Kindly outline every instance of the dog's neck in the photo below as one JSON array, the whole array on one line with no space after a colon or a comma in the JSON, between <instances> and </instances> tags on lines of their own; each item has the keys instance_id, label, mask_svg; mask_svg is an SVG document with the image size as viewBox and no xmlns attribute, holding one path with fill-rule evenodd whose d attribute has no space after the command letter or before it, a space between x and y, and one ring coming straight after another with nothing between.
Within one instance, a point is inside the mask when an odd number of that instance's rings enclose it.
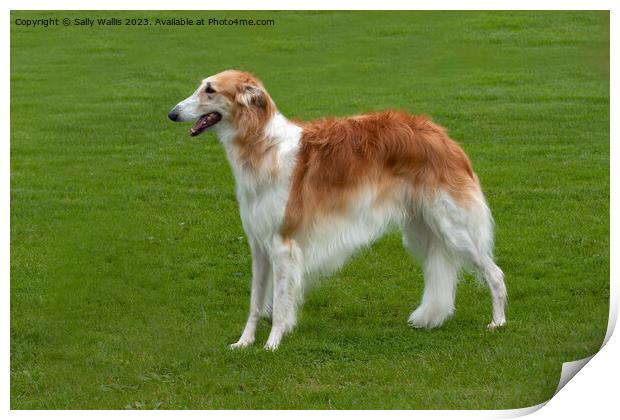
<instances>
[{"instance_id":1,"label":"dog's neck","mask_svg":"<svg viewBox=\"0 0 620 420\"><path fill-rule=\"evenodd\" d=\"M240 136L240 131L227 122L223 122L217 125L216 130L219 140L225 148L227 156L234 173L238 186L242 187L247 184L259 185L276 181L280 178L289 176L291 171L302 130L300 126L290 121L277 111L266 123L259 127L255 132L249 133L245 132Z\"/></svg>"}]
</instances>

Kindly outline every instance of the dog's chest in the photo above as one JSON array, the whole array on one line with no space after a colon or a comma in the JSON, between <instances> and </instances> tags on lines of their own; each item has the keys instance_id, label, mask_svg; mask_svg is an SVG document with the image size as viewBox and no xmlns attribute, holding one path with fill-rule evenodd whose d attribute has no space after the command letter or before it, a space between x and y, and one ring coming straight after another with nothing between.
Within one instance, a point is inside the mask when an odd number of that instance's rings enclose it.
<instances>
[{"instance_id":1,"label":"dog's chest","mask_svg":"<svg viewBox=\"0 0 620 420\"><path fill-rule=\"evenodd\" d=\"M237 197L239 204L240 214L245 232L252 240L262 243L267 248L271 247L272 238L279 230L283 222L288 195L288 189L283 186L273 185L272 186L249 190L242 187L238 188L237 193Z\"/></svg>"}]
</instances>

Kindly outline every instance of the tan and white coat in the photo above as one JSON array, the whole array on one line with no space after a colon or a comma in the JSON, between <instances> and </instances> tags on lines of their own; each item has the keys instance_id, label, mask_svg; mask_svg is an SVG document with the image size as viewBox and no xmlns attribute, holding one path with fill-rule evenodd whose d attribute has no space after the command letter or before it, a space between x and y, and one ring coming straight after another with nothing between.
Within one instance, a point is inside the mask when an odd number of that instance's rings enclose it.
<instances>
[{"instance_id":1,"label":"tan and white coat","mask_svg":"<svg viewBox=\"0 0 620 420\"><path fill-rule=\"evenodd\" d=\"M244 347L254 343L257 322L261 316L272 317L272 329L265 347L272 350L278 347L283 336L295 327L297 306L302 300L304 284L311 278L336 271L356 251L379 237L392 225L402 229L405 248L423 264L425 288L421 303L408 319L412 326L430 328L438 326L453 313L458 274L463 266L469 266L485 280L491 291L493 306L492 328L504 325L506 293L502 272L493 261L493 220L466 153L440 127L424 116L414 116L402 111L388 111L345 118L326 118L310 122L292 122L280 113L261 82L248 73L230 70L205 78L195 93L171 110L171 118L177 121L195 120L210 112L220 113L222 119L212 127L224 147L235 177L241 219L252 250L252 288L249 317L241 337L231 348Z\"/></svg>"}]
</instances>

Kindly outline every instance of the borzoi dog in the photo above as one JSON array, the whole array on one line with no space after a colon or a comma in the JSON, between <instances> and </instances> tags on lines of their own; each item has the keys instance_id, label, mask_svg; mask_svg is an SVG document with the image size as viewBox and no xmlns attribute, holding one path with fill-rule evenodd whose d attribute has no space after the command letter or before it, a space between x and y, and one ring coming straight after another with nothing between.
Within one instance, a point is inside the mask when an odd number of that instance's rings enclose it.
<instances>
[{"instance_id":1,"label":"borzoi dog","mask_svg":"<svg viewBox=\"0 0 620 420\"><path fill-rule=\"evenodd\" d=\"M191 137L213 128L224 148L236 181L236 191L242 223L252 251L252 279L249 316L241 337L231 348L247 347L254 342L257 323L261 316L271 317L272 326L265 348L274 351L296 324L296 310L302 299L305 281L318 275L326 275L338 269L357 250L381 236L391 224L402 229L404 247L423 264L425 286L421 302L408 319L413 327L432 328L441 325L454 311L455 294L460 268L469 267L486 281L491 293L493 320L487 327L495 328L506 324L504 310L507 294L502 271L493 261L493 220L470 161L458 144L449 138L444 129L425 116L416 116L400 111L387 111L342 118L325 118L309 122L291 121L281 114L261 82L250 73L228 70L204 79L192 95L175 106L168 115L172 121L196 121L190 131Z\"/></svg>"}]
</instances>

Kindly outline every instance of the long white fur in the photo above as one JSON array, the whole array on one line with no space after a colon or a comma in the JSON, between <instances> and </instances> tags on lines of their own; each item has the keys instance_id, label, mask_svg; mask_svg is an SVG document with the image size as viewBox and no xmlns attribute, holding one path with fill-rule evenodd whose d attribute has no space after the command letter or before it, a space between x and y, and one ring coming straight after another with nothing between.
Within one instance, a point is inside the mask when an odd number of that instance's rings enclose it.
<instances>
[{"instance_id":1,"label":"long white fur","mask_svg":"<svg viewBox=\"0 0 620 420\"><path fill-rule=\"evenodd\" d=\"M248 172L238 159L233 143L235 132L225 119L213 127L225 149L236 180L236 190L243 227L248 237L253 259L250 309L247 323L239 340L230 347L235 348L250 346L254 341L257 323L261 316L272 317L272 329L265 347L271 350L277 349L284 335L294 328L296 320L296 307L302 300L304 283L314 276L328 274L338 269L356 251L381 236L391 224L403 230L403 242L408 251L423 264L425 287L420 305L408 318L413 327L430 328L441 325L453 312L458 275L463 265L471 266L487 283L491 291L493 306L493 320L489 327L494 328L505 324L504 310L506 294L502 270L492 261L493 223L489 209L481 192L469 209L461 207L448 193L440 191L433 194L422 194L414 199L403 189L402 202L394 204L377 201L376 191L369 187L360 193L348 214L328 217L317 221L296 241L283 241L278 232L283 222L291 184L291 179L302 132L301 128L278 113L265 126L265 135L275 142L278 177L269 176L270 167L265 167L263 172ZM204 110L196 109L191 97L179 104L185 110L184 119L197 118ZM218 108L219 113L227 110Z\"/></svg>"}]
</instances>

